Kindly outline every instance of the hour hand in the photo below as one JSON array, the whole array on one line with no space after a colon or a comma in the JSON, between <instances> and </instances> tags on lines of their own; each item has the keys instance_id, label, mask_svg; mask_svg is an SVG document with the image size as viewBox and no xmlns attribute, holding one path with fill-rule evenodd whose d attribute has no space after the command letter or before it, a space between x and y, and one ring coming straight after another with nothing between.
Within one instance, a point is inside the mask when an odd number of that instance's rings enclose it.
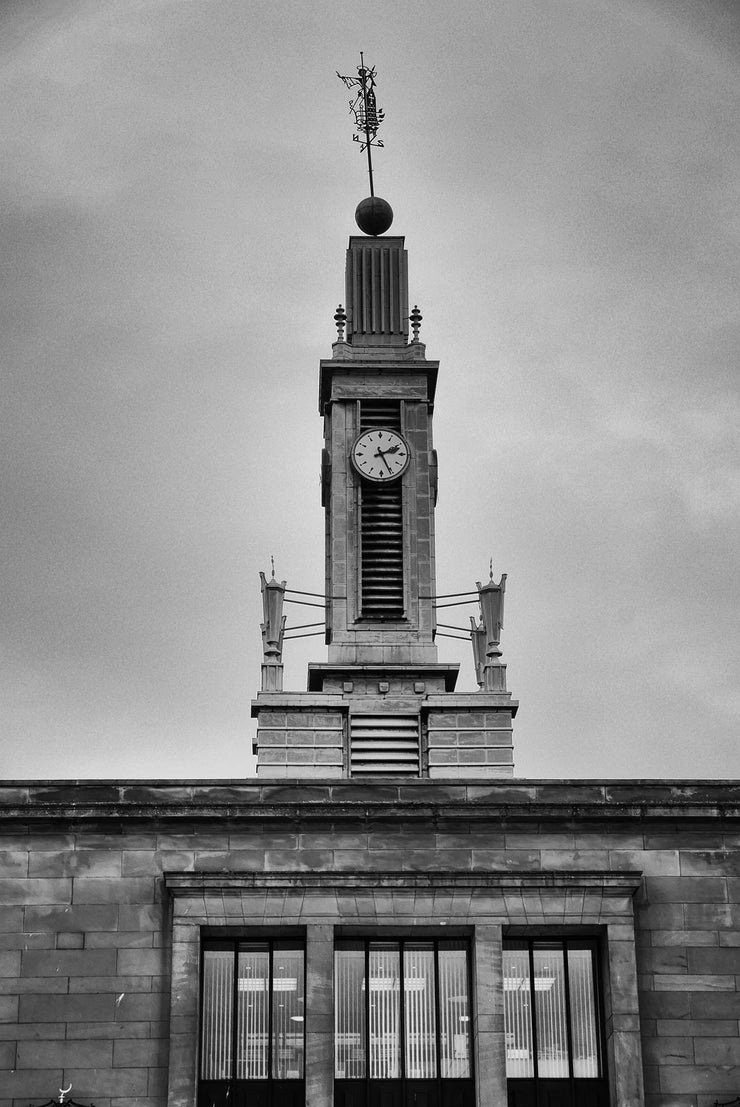
<instances>
[{"instance_id":1,"label":"hour hand","mask_svg":"<svg viewBox=\"0 0 740 1107\"><path fill-rule=\"evenodd\" d=\"M381 458L387 469L390 474L392 471L386 459L385 454L393 450L382 451L379 447L374 456Z\"/></svg>"}]
</instances>

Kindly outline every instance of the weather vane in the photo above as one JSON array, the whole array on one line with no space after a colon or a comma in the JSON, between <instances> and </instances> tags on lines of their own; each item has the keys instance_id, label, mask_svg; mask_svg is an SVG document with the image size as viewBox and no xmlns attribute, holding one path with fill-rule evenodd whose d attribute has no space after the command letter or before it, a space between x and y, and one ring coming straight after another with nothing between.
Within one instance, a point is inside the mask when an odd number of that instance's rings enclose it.
<instances>
[{"instance_id":1,"label":"weather vane","mask_svg":"<svg viewBox=\"0 0 740 1107\"><path fill-rule=\"evenodd\" d=\"M384 111L377 107L375 88L376 69L365 66L363 52L360 52L361 65L357 68L358 77L343 76L337 70L337 75L347 88L354 92L354 98L349 102L350 112L354 117L356 130L352 140L360 143L361 152L367 150L370 196L374 197L372 158L372 146L383 147L383 142L377 136L378 130L384 119Z\"/></svg>"}]
</instances>

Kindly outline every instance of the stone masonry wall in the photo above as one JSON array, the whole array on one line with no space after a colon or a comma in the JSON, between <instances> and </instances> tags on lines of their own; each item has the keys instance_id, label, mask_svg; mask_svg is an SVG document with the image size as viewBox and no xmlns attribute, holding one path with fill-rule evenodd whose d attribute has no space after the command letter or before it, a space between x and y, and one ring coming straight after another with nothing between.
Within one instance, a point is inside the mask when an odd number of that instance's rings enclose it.
<instances>
[{"instance_id":1,"label":"stone masonry wall","mask_svg":"<svg viewBox=\"0 0 740 1107\"><path fill-rule=\"evenodd\" d=\"M258 776L270 778L314 777L322 779L344 776L344 741L346 709L317 709L313 706L301 709L293 703L299 697L279 694L272 698L284 701L274 709L261 707L256 738L253 749L258 755Z\"/></svg>"},{"instance_id":2,"label":"stone masonry wall","mask_svg":"<svg viewBox=\"0 0 740 1107\"><path fill-rule=\"evenodd\" d=\"M40 1104L72 1082L74 1099L101 1107L185 1107L194 1071L198 1023L193 1015L170 1022L170 1009L180 993L171 980L173 916L185 922L196 900L171 899L163 874L195 887L201 912L229 912L238 925L309 920L326 946L337 923L412 928L426 919L466 918L493 984L479 987L479 1005L495 996L501 938L509 927L599 927L607 938L608 1026L615 1107L705 1107L740 1094L740 785L636 782L527 782L510 780L479 785L425 781L371 785L337 782L0 785L0 1107ZM478 1027L479 1089L502 1087L502 1019L500 1006ZM310 1107L328 1107L330 1050L327 1037L312 1057ZM642 1072L619 1058L635 1037L642 1048ZM197 979L197 942L184 962L190 985ZM189 1058L176 1086L168 1059ZM633 903L635 925L614 897ZM298 903L313 903L311 919L299 913ZM350 886L365 880L362 896ZM189 932L199 934L195 916Z\"/></svg>"},{"instance_id":3,"label":"stone masonry wall","mask_svg":"<svg viewBox=\"0 0 740 1107\"><path fill-rule=\"evenodd\" d=\"M430 778L476 777L481 778L511 776L513 772L513 746L512 713L510 701L498 706L489 700L477 711L473 696L447 696L445 706L430 710L427 716L427 735L428 769Z\"/></svg>"}]
</instances>

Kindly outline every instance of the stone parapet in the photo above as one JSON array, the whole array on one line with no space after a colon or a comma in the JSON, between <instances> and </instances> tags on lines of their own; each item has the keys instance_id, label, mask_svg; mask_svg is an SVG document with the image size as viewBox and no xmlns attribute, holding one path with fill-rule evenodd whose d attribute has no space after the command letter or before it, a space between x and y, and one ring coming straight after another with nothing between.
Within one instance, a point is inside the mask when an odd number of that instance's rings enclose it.
<instances>
[{"instance_id":1,"label":"stone parapet","mask_svg":"<svg viewBox=\"0 0 740 1107\"><path fill-rule=\"evenodd\" d=\"M278 697L271 697L274 702L268 705L256 701L255 710L259 723L253 749L257 756L257 777L341 777L344 773L344 760L346 707L340 704L331 709L326 705L317 705L313 696L310 703L296 704L296 697L292 696L281 704Z\"/></svg>"},{"instance_id":2,"label":"stone parapet","mask_svg":"<svg viewBox=\"0 0 740 1107\"><path fill-rule=\"evenodd\" d=\"M514 769L512 719L519 705L506 693L480 693L428 696L425 706L426 722L426 755L429 778L491 778L512 776Z\"/></svg>"}]
</instances>

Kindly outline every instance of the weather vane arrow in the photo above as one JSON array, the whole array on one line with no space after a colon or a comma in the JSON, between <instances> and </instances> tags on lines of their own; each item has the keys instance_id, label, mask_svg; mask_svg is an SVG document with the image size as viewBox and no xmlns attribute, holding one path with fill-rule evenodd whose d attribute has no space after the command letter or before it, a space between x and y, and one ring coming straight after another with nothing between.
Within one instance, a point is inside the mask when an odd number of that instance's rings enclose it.
<instances>
[{"instance_id":1,"label":"weather vane arrow","mask_svg":"<svg viewBox=\"0 0 740 1107\"><path fill-rule=\"evenodd\" d=\"M337 76L354 94L353 99L349 101L350 113L354 116L356 130L352 139L360 144L361 152L367 151L370 196L374 197L372 154L372 147L383 147L383 142L377 136L378 129L384 120L384 111L377 106L375 87L376 67L367 67L364 62L363 52L360 52L361 65L357 67L357 77L344 76L337 71Z\"/></svg>"}]
</instances>

